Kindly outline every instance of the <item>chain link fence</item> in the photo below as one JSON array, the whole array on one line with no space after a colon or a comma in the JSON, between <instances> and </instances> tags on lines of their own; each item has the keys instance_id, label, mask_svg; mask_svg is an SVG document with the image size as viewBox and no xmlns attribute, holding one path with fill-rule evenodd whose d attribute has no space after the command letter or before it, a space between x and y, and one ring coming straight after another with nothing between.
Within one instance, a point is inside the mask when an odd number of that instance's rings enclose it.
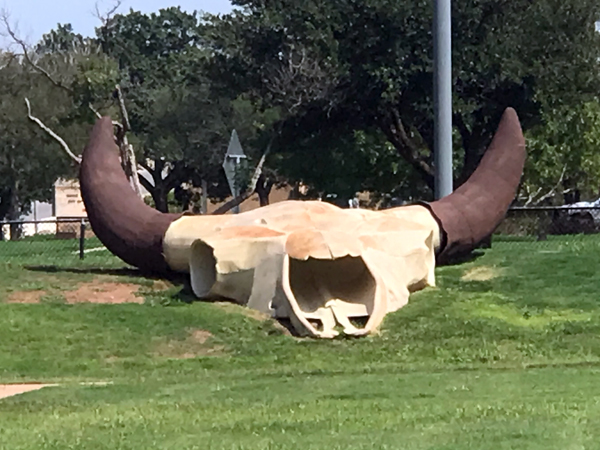
<instances>
[{"instance_id":1,"label":"chain link fence","mask_svg":"<svg viewBox=\"0 0 600 450\"><path fill-rule=\"evenodd\" d=\"M56 219L39 221L0 222L0 263L37 264L76 263L83 260L87 263L114 264L117 259L113 257L94 235L87 219ZM555 245L597 245L600 249L600 207L561 206L563 207L516 207L509 210L504 220L490 239L482 244L481 248L517 246L527 243L540 248Z\"/></svg>"},{"instance_id":2,"label":"chain link fence","mask_svg":"<svg viewBox=\"0 0 600 450\"><path fill-rule=\"evenodd\" d=\"M504 220L495 232L494 239L499 238L504 241L522 242L527 241L545 242L558 236L562 236L561 240L565 241L583 239L587 235L600 234L600 207L559 206L561 207L516 207L509 210Z\"/></svg>"},{"instance_id":3,"label":"chain link fence","mask_svg":"<svg viewBox=\"0 0 600 450\"><path fill-rule=\"evenodd\" d=\"M77 259L83 260L91 252L106 252L106 250L94 235L87 219L55 219L53 220L0 222L0 263L21 263L25 264L42 263L52 259L60 258Z\"/></svg>"}]
</instances>

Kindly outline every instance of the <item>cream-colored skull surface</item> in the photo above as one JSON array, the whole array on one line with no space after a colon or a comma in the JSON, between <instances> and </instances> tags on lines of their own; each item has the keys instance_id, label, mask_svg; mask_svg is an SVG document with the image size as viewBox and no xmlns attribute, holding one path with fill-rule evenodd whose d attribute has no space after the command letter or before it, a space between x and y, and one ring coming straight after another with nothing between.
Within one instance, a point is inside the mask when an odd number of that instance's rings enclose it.
<instances>
[{"instance_id":1,"label":"cream-colored skull surface","mask_svg":"<svg viewBox=\"0 0 600 450\"><path fill-rule=\"evenodd\" d=\"M160 213L146 205L134 194L121 167L110 118L98 120L83 154L80 177L82 195L93 230L108 249L128 263L148 272L166 274L173 271L189 273L194 294L203 299L225 298L280 318L288 318L299 334L330 338L341 332L352 335L363 335L375 330L386 314L405 305L411 292L434 284L434 264L470 251L500 223L516 192L525 160L525 144L515 110L507 109L492 143L474 174L452 194L430 204L405 206L384 211L342 209L326 203L290 201L276 204L238 215L218 216L186 216Z\"/></svg>"},{"instance_id":2,"label":"cream-colored skull surface","mask_svg":"<svg viewBox=\"0 0 600 450\"><path fill-rule=\"evenodd\" d=\"M405 305L411 292L434 284L435 250L439 242L439 227L429 211L423 206L402 207L380 212L354 209L342 209L326 203L310 201L287 201L237 215L219 218L186 216L176 221L168 228L163 245L165 258L172 269L190 272L192 289L199 298L226 298L280 318L289 318L298 333L328 338L338 336L338 328L348 335L363 335L377 328L386 314Z\"/></svg>"}]
</instances>

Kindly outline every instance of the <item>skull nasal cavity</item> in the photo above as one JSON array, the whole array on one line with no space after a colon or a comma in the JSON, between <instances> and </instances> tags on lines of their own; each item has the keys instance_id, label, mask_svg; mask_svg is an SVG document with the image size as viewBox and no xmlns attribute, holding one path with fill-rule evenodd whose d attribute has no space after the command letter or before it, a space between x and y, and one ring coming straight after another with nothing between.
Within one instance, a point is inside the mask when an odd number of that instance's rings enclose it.
<instances>
[{"instance_id":1,"label":"skull nasal cavity","mask_svg":"<svg viewBox=\"0 0 600 450\"><path fill-rule=\"evenodd\" d=\"M202 298L206 298L210 293L216 281L217 276L216 265L216 259L214 255L214 251L212 247L202 241L198 240L192 244L190 258L190 278L192 290L197 297Z\"/></svg>"},{"instance_id":2,"label":"skull nasal cavity","mask_svg":"<svg viewBox=\"0 0 600 450\"><path fill-rule=\"evenodd\" d=\"M374 305L376 289L375 281L362 258L346 256L342 258L331 260L314 259L300 260L290 258L289 274L290 286L299 307L304 313L309 315L324 307L332 300L338 300L338 307L344 309L345 317L363 317L372 313Z\"/></svg>"}]
</instances>

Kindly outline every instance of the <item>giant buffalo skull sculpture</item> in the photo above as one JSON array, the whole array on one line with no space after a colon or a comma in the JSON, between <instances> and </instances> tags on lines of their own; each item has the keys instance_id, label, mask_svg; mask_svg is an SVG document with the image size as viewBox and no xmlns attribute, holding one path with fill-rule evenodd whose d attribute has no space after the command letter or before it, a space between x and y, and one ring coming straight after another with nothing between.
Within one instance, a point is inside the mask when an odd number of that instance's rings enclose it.
<instances>
[{"instance_id":1,"label":"giant buffalo skull sculpture","mask_svg":"<svg viewBox=\"0 0 600 450\"><path fill-rule=\"evenodd\" d=\"M287 201L237 215L219 216L193 216L161 213L144 204L133 192L121 167L110 118L99 119L83 153L80 177L82 195L93 230L109 250L126 262L143 270L158 273L189 272L193 291L199 298L225 298L280 318L289 318L297 333L327 338L337 336L339 327L349 335L363 335L375 330L387 313L406 305L410 293L435 283L434 272L435 264L471 250L483 239L492 233L504 216L516 193L525 161L525 143L515 110L506 109L491 145L477 169L467 182L450 195L438 201L377 211L338 208L327 203L312 201Z\"/></svg>"}]
</instances>

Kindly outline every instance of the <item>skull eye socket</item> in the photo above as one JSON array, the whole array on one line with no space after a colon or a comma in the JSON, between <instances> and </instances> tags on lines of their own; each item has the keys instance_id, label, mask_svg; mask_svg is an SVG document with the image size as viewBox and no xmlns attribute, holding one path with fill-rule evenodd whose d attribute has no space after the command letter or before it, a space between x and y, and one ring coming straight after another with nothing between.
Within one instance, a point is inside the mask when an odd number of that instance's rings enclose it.
<instances>
[{"instance_id":1,"label":"skull eye socket","mask_svg":"<svg viewBox=\"0 0 600 450\"><path fill-rule=\"evenodd\" d=\"M357 328L363 328L375 305L376 289L376 282L361 257L346 257L330 260L310 258L306 260L289 259L289 282L290 290L293 295L289 300L296 303L301 314L319 331L331 331L339 325L348 333L356 332Z\"/></svg>"}]
</instances>

